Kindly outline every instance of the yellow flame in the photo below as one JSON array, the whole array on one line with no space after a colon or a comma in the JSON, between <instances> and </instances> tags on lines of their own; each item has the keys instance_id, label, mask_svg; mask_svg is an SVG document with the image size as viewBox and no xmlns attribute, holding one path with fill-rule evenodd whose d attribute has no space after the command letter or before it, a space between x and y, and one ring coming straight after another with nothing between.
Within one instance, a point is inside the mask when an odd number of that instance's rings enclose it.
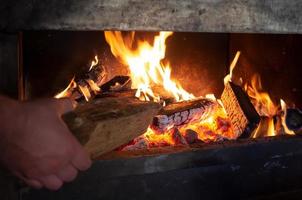
<instances>
[{"instance_id":1,"label":"yellow flame","mask_svg":"<svg viewBox=\"0 0 302 200\"><path fill-rule=\"evenodd\" d=\"M269 118L268 121L268 125L267 136L276 136L275 127L274 123L274 119L273 118Z\"/></svg>"},{"instance_id":2,"label":"yellow flame","mask_svg":"<svg viewBox=\"0 0 302 200\"><path fill-rule=\"evenodd\" d=\"M264 136L276 136L276 130L274 122L274 117L278 115L279 108L278 107L272 100L269 94L263 90L263 89L260 77L258 74L254 74L252 78L250 84L245 84L245 89L247 93L250 98L253 105L260 116L266 117L266 120L262 119L261 124L260 122L259 126L254 135L255 138L259 135L259 131L261 130L260 126L268 127L267 128L267 130Z\"/></svg>"},{"instance_id":3,"label":"yellow flame","mask_svg":"<svg viewBox=\"0 0 302 200\"><path fill-rule=\"evenodd\" d=\"M282 126L283 126L285 133L291 135L295 135L294 131L289 130L289 129L286 124L286 123L285 119L286 121L287 110L287 106L285 102L283 101L285 100L280 99L280 103L282 111L283 111L283 115L281 115Z\"/></svg>"},{"instance_id":4,"label":"yellow flame","mask_svg":"<svg viewBox=\"0 0 302 200\"><path fill-rule=\"evenodd\" d=\"M92 68L97 65L99 61L97 55L94 57L94 60L92 60L89 70L90 72Z\"/></svg>"},{"instance_id":5,"label":"yellow flame","mask_svg":"<svg viewBox=\"0 0 302 200\"><path fill-rule=\"evenodd\" d=\"M65 89L54 96L54 97L58 99L60 98L69 97L71 94L70 95L69 90L77 87L77 85L75 81L74 82L75 77L74 76L68 85Z\"/></svg>"},{"instance_id":6,"label":"yellow flame","mask_svg":"<svg viewBox=\"0 0 302 200\"><path fill-rule=\"evenodd\" d=\"M100 92L101 89L100 88L93 80L89 79L86 80L86 81L89 85L92 91L96 94L99 92Z\"/></svg>"},{"instance_id":7,"label":"yellow flame","mask_svg":"<svg viewBox=\"0 0 302 200\"><path fill-rule=\"evenodd\" d=\"M233 71L238 61L239 57L241 53L240 51L237 51L235 56L232 62L231 63L229 68L230 70L229 74L226 75L224 79L224 84L225 86L228 82L232 81Z\"/></svg>"},{"instance_id":8,"label":"yellow flame","mask_svg":"<svg viewBox=\"0 0 302 200\"><path fill-rule=\"evenodd\" d=\"M271 117L275 116L278 112L278 108L272 100L267 92L263 91L261 80L259 75L257 74L255 74L252 78L250 84L246 84L245 87L246 90L248 95L251 99L252 102L260 116L266 116Z\"/></svg>"},{"instance_id":9,"label":"yellow flame","mask_svg":"<svg viewBox=\"0 0 302 200\"><path fill-rule=\"evenodd\" d=\"M113 55L119 59L119 61L129 67L130 75L132 82L132 88L137 89L136 96L142 100L148 101L152 100L157 102L160 101L161 97L158 91L156 91L155 87L163 88L167 96L173 97L177 101L189 100L195 98L193 94L189 93L183 89L181 85L171 79L171 69L169 64L165 64L161 61L165 58L166 46L166 39L174 33L172 32L160 32L154 39L153 46L146 41L138 41L138 47L133 50L134 37L134 33L132 32L130 37L123 36L121 32L117 31L112 32L110 31L105 31L105 37L107 42L110 46Z\"/></svg>"},{"instance_id":10,"label":"yellow flame","mask_svg":"<svg viewBox=\"0 0 302 200\"><path fill-rule=\"evenodd\" d=\"M87 86L86 85L84 86L78 85L79 89L83 95L86 101L88 102L91 97L90 91L89 90Z\"/></svg>"}]
</instances>

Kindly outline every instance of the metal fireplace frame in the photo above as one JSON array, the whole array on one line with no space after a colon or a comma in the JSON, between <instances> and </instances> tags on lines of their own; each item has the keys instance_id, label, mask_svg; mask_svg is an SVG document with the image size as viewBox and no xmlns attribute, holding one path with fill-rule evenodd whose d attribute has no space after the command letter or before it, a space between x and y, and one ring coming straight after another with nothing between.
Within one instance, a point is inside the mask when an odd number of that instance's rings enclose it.
<instances>
[{"instance_id":1,"label":"metal fireplace frame","mask_svg":"<svg viewBox=\"0 0 302 200\"><path fill-rule=\"evenodd\" d=\"M79 176L75 182L68 184L59 192L35 191L23 192L24 199L93 199L158 199L162 198L169 199L181 198L192 199L204 199L252 198L290 190L301 195L302 165L302 137L279 137L270 139L259 139L248 141L240 141L209 145L205 147L193 148L163 155L152 155L147 157L107 160L96 161L91 169ZM15 98L22 99L22 90L17 89L23 87L22 66L22 32L28 30L73 30L77 31L86 30L136 30L155 31L164 30L194 32L256 33L283 33L302 34L302 2L298 0L285 1L281 0L190 0L186 1L170 0L150 0L146 1L136 0L73 0L18 1L1 1L0 10L0 92ZM261 183L256 181L262 179Z\"/></svg>"}]
</instances>

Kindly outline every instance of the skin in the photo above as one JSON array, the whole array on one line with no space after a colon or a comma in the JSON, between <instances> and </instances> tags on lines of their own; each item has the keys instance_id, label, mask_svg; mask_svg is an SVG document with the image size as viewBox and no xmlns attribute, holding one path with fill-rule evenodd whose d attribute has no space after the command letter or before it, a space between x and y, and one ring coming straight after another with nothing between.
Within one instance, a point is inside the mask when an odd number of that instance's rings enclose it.
<instances>
[{"instance_id":1,"label":"skin","mask_svg":"<svg viewBox=\"0 0 302 200\"><path fill-rule=\"evenodd\" d=\"M60 188L64 182L70 182L76 178L78 171L86 170L91 166L91 161L88 155L82 147L69 131L66 125L61 118L62 114L67 112L73 110L72 102L68 99L45 99L29 102L20 102L1 96L0 97L0 121L1 125L0 136L0 162L15 175L21 179L30 186L38 189L44 187L52 190L56 190Z\"/></svg>"}]
</instances>

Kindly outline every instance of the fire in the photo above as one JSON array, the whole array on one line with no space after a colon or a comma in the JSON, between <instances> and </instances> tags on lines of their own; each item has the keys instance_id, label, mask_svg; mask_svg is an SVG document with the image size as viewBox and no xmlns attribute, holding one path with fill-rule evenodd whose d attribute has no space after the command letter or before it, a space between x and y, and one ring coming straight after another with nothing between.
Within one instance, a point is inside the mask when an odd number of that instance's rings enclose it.
<instances>
[{"instance_id":1,"label":"fire","mask_svg":"<svg viewBox=\"0 0 302 200\"><path fill-rule=\"evenodd\" d=\"M165 99L172 99L176 102L193 100L197 100L201 97L196 97L192 94L184 89L177 81L172 79L172 69L166 58L166 41L174 32L161 32L155 36L152 44L146 40L135 40L135 32L126 35L119 31L105 31L105 38L110 47L112 53L121 63L127 67L132 84L131 88L136 90L135 96L143 101L150 101L159 102L166 106L169 102ZM213 141L218 141L226 139L232 140L238 137L234 132L222 103L220 99L216 99L214 94L208 94L204 96L216 105L211 109L209 116L203 119L200 115L189 113L195 116L194 121L186 121L178 124L174 121L169 119L169 123L162 132L151 125L143 135L135 139L135 143L147 145L147 147L184 144L188 142L187 138L206 142ZM243 86L256 110L261 117L261 122L251 137L274 136L283 132L294 136L294 132L288 129L285 122L287 107L285 102L280 98L280 104L275 103L267 92L263 89L260 76L256 73L250 81ZM79 81L73 77L66 89L56 95L55 98L70 97L74 89L82 95L88 102L93 95L101 92L100 85L90 79ZM232 82L233 72L241 54L238 50L229 67L230 71L223 81L226 86L228 82ZM96 66L99 65L99 58L95 56L90 65L88 72L93 72ZM244 80L240 79L241 85L243 85ZM186 120L190 117L185 116Z\"/></svg>"},{"instance_id":2,"label":"fire","mask_svg":"<svg viewBox=\"0 0 302 200\"><path fill-rule=\"evenodd\" d=\"M78 84L75 80L75 76L74 76L66 88L62 91L54 96L56 98L58 98L71 97L74 90L75 89L77 88L80 93L82 94L86 101L89 101L92 95L90 94L92 93L96 94L100 92L101 89L100 88L94 81L90 79L82 80L82 84ZM91 64L88 71L89 73L99 62L98 58L99 57L95 56L91 63Z\"/></svg>"},{"instance_id":3,"label":"fire","mask_svg":"<svg viewBox=\"0 0 302 200\"><path fill-rule=\"evenodd\" d=\"M60 99L58 98L70 97L71 93L70 92L71 90L77 87L77 85L75 81L74 82L75 77L74 76L68 85L65 89L54 96L55 98Z\"/></svg>"},{"instance_id":4,"label":"fire","mask_svg":"<svg viewBox=\"0 0 302 200\"><path fill-rule=\"evenodd\" d=\"M281 121L281 125L285 134L294 135L294 132L289 130L286 125L285 121L286 111L286 106L285 102L281 99L280 102L280 106L274 103L269 94L263 90L263 89L260 77L257 73L252 78L250 84L245 84L245 89L251 100L258 113L262 118L259 126L256 130L253 135L254 138L258 137L263 134L263 127L266 127L266 133L264 133L264 136L276 136L281 131L277 131L277 123L274 121ZM280 114L282 110L283 114Z\"/></svg>"},{"instance_id":5,"label":"fire","mask_svg":"<svg viewBox=\"0 0 302 200\"><path fill-rule=\"evenodd\" d=\"M171 69L169 64L164 64L162 60L165 58L166 46L166 39L174 33L172 32L160 32L154 39L153 45L146 41L138 41L138 47L133 49L134 41L134 33L131 33L130 37L124 37L121 32L117 31L112 32L110 31L105 31L105 37L107 42L110 46L112 54L116 57L124 64L128 66L132 83L132 88L137 89L136 96L142 100L160 102L162 99L161 91L156 90L159 88L165 92L165 96L173 97L176 102L195 98L194 95L184 90L181 85L171 78Z\"/></svg>"},{"instance_id":6,"label":"fire","mask_svg":"<svg viewBox=\"0 0 302 200\"><path fill-rule=\"evenodd\" d=\"M98 62L98 57L96 56L95 55L94 60L92 60L89 70L90 71L91 71L93 67L97 65L99 61Z\"/></svg>"},{"instance_id":7,"label":"fire","mask_svg":"<svg viewBox=\"0 0 302 200\"><path fill-rule=\"evenodd\" d=\"M286 124L285 119L286 121L287 110L287 106L285 102L283 101L285 100L280 99L280 103L283 114L281 117L282 123L282 125L286 134L293 135L295 135L294 131L289 130L289 129Z\"/></svg>"},{"instance_id":8,"label":"fire","mask_svg":"<svg viewBox=\"0 0 302 200\"><path fill-rule=\"evenodd\" d=\"M230 70L229 74L227 74L224 78L224 84L225 86L228 82L232 81L233 73L233 71L238 61L239 57L241 53L240 51L237 51L235 56L232 62L231 63L231 64L229 68Z\"/></svg>"}]
</instances>

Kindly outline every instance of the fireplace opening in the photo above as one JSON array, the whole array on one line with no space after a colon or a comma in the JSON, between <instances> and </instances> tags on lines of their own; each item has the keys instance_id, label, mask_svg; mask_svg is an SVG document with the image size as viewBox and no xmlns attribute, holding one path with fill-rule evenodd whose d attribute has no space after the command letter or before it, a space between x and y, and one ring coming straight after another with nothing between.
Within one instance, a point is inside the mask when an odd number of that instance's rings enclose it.
<instances>
[{"instance_id":1,"label":"fireplace opening","mask_svg":"<svg viewBox=\"0 0 302 200\"><path fill-rule=\"evenodd\" d=\"M23 35L23 76L20 90L23 99L31 99L56 96L56 98L69 97L81 104L100 98L109 94L124 94L131 95L142 101L153 101L162 105L163 107L144 134L117 148L115 152L141 151L174 146L189 147L199 144L206 145L214 142L235 141L242 138L262 138L272 136L294 136L302 131L296 121L300 114L302 94L300 80L302 62L299 55L301 49L302 39L301 35L287 34L248 34L161 32L131 32L91 31L87 32L57 31L25 31Z\"/></svg>"}]
</instances>

